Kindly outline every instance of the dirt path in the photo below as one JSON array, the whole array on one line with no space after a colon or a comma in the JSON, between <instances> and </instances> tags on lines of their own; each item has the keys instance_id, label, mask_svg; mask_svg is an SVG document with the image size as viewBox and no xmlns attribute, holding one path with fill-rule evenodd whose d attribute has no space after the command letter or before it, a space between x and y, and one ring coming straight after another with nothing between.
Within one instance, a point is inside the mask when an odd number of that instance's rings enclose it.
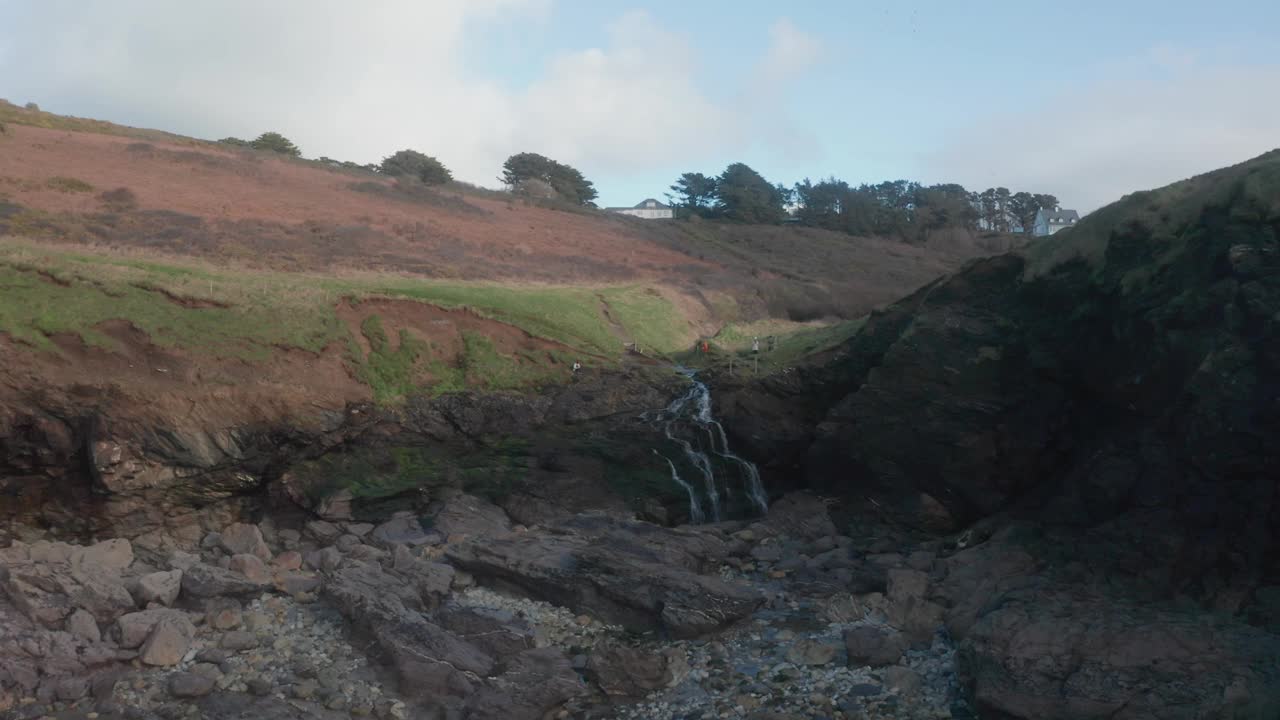
<instances>
[{"instance_id":1,"label":"dirt path","mask_svg":"<svg viewBox=\"0 0 1280 720\"><path fill-rule=\"evenodd\" d=\"M631 338L624 326L613 317L610 307L603 295L598 293L596 296L599 302L599 307L601 314L608 323L614 335L619 338L622 342L627 343L633 342Z\"/></svg>"}]
</instances>

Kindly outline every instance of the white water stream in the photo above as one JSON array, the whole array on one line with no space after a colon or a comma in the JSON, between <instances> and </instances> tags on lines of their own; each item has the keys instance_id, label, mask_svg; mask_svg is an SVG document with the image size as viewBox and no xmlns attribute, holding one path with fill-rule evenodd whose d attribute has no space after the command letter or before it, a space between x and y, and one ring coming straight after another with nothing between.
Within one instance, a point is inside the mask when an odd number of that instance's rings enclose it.
<instances>
[{"instance_id":1,"label":"white water stream","mask_svg":"<svg viewBox=\"0 0 1280 720\"><path fill-rule=\"evenodd\" d=\"M666 437L681 447L688 461L702 476L705 497L712 523L722 520L721 489L727 499L733 496L733 483L728 479L721 480L716 477L714 465L707 451L736 466L747 497L756 510L763 514L768 508L767 499L758 470L754 464L731 451L723 426L712 415L710 390L691 371L679 369L692 382L689 390L671 403L659 416ZM670 465L673 481L689 492L689 514L692 522L702 522L707 516L692 485L681 477L675 464L671 459L663 456ZM691 428L700 429L697 448L686 436ZM708 443L704 449L701 440L703 433Z\"/></svg>"}]
</instances>

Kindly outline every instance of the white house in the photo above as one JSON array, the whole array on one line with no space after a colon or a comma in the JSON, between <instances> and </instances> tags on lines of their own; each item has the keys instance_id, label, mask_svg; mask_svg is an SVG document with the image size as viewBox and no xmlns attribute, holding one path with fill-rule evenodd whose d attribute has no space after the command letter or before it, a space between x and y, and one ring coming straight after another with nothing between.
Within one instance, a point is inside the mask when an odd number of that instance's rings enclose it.
<instances>
[{"instance_id":1,"label":"white house","mask_svg":"<svg viewBox=\"0 0 1280 720\"><path fill-rule=\"evenodd\" d=\"M673 208L654 199L650 198L632 207L615 207L605 208L609 211L633 216L645 219L672 219L674 215Z\"/></svg>"},{"instance_id":2,"label":"white house","mask_svg":"<svg viewBox=\"0 0 1280 720\"><path fill-rule=\"evenodd\" d=\"M1042 208L1037 213L1034 225L1034 236L1046 236L1051 235L1064 228L1073 226L1079 221L1079 213L1074 210L1066 210L1058 208L1050 209Z\"/></svg>"}]
</instances>

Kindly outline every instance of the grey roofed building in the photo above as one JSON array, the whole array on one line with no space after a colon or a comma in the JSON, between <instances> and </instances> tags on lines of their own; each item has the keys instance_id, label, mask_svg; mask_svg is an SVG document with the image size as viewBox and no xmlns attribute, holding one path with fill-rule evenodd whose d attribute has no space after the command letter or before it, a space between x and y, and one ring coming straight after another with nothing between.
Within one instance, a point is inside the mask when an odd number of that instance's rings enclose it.
<instances>
[{"instance_id":1,"label":"grey roofed building","mask_svg":"<svg viewBox=\"0 0 1280 720\"><path fill-rule=\"evenodd\" d=\"M1051 235L1064 228L1074 226L1079 220L1079 214L1076 210L1056 208L1052 209L1042 208L1037 213L1034 226L1034 236L1046 236Z\"/></svg>"},{"instance_id":2,"label":"grey roofed building","mask_svg":"<svg viewBox=\"0 0 1280 720\"><path fill-rule=\"evenodd\" d=\"M628 207L610 207L605 210L647 219L670 219L674 217L673 208L653 198L648 198L634 206Z\"/></svg>"}]
</instances>

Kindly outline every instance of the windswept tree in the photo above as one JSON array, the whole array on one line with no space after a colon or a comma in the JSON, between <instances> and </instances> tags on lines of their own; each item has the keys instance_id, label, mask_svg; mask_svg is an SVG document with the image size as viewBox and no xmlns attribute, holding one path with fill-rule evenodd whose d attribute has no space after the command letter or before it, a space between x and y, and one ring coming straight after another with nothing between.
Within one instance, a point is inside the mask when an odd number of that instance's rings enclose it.
<instances>
[{"instance_id":1,"label":"windswept tree","mask_svg":"<svg viewBox=\"0 0 1280 720\"><path fill-rule=\"evenodd\" d=\"M509 157L503 166L502 182L509 187L518 192L527 186L532 186L544 183L550 186L557 197L573 204L591 206L597 195L594 185L575 168L535 153L519 153Z\"/></svg>"},{"instance_id":2,"label":"windswept tree","mask_svg":"<svg viewBox=\"0 0 1280 720\"><path fill-rule=\"evenodd\" d=\"M961 185L951 183L928 186L919 190L915 202L916 214L915 219L925 233L946 228L977 229L978 213L970 201L970 193Z\"/></svg>"},{"instance_id":3,"label":"windswept tree","mask_svg":"<svg viewBox=\"0 0 1280 720\"><path fill-rule=\"evenodd\" d=\"M815 183L806 178L794 186L793 196L797 205L796 216L801 224L833 230L846 230L846 219L843 214L847 206L851 189L847 182L831 177Z\"/></svg>"},{"instance_id":4,"label":"windswept tree","mask_svg":"<svg viewBox=\"0 0 1280 720\"><path fill-rule=\"evenodd\" d=\"M380 172L388 175L400 177L406 176L415 178L427 185L435 185L444 184L452 180L452 175L449 169L436 158L411 149L405 149L383 159L379 167Z\"/></svg>"},{"instance_id":5,"label":"windswept tree","mask_svg":"<svg viewBox=\"0 0 1280 720\"><path fill-rule=\"evenodd\" d=\"M1059 200L1053 194L1035 194L1034 196L1039 208L1052 210L1059 208Z\"/></svg>"},{"instance_id":6,"label":"windswept tree","mask_svg":"<svg viewBox=\"0 0 1280 720\"><path fill-rule=\"evenodd\" d=\"M714 203L716 198L717 182L716 178L707 176L701 173L688 172L681 175L679 179L670 188L673 194L669 195L677 206L690 211L697 211L710 208Z\"/></svg>"},{"instance_id":7,"label":"windswept tree","mask_svg":"<svg viewBox=\"0 0 1280 720\"><path fill-rule=\"evenodd\" d=\"M557 163L556 171L552 175L550 181L558 196L572 203L585 206L594 206L594 201L598 194L592 182L586 179L580 171L570 166Z\"/></svg>"},{"instance_id":8,"label":"windswept tree","mask_svg":"<svg viewBox=\"0 0 1280 720\"><path fill-rule=\"evenodd\" d=\"M257 150L263 150L275 152L286 155L297 157L301 155L300 149L291 141L279 133L273 132L265 132L249 144Z\"/></svg>"},{"instance_id":9,"label":"windswept tree","mask_svg":"<svg viewBox=\"0 0 1280 720\"><path fill-rule=\"evenodd\" d=\"M1010 197L1008 210L1016 225L1024 234L1032 232L1035 219L1039 209L1035 196L1027 192L1016 192Z\"/></svg>"},{"instance_id":10,"label":"windswept tree","mask_svg":"<svg viewBox=\"0 0 1280 720\"><path fill-rule=\"evenodd\" d=\"M756 171L743 163L735 163L728 166L717 180L717 208L726 219L740 222L760 224L776 224L781 222L785 215L785 197L778 186L771 184Z\"/></svg>"},{"instance_id":11,"label":"windswept tree","mask_svg":"<svg viewBox=\"0 0 1280 720\"><path fill-rule=\"evenodd\" d=\"M1012 195L1006 187L989 188L979 193L974 193L974 204L978 211L982 229L990 231L1007 232L1011 224L1010 203Z\"/></svg>"}]
</instances>

